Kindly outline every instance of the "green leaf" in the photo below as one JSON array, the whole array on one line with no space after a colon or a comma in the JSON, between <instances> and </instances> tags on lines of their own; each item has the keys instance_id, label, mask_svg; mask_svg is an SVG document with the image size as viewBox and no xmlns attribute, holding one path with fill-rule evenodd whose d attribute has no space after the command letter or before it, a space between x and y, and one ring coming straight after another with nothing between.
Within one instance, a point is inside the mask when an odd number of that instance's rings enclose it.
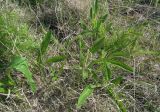
<instances>
[{"instance_id":1,"label":"green leaf","mask_svg":"<svg viewBox=\"0 0 160 112\"><path fill-rule=\"evenodd\" d=\"M10 74L7 73L9 70L10 69L5 70L7 71L4 77L0 80L0 92L3 93L7 93L7 92L10 88L12 90L15 86L15 82L14 82L12 78L11 80Z\"/></svg>"},{"instance_id":2,"label":"green leaf","mask_svg":"<svg viewBox=\"0 0 160 112\"><path fill-rule=\"evenodd\" d=\"M80 35L84 35L91 34L93 32L89 30L85 30L81 32Z\"/></svg>"},{"instance_id":3,"label":"green leaf","mask_svg":"<svg viewBox=\"0 0 160 112\"><path fill-rule=\"evenodd\" d=\"M79 38L79 42L78 40L79 44L79 50L80 48L79 52L80 64L80 66L83 66L84 60L84 56L85 58L83 51L84 46L85 48L85 44L82 39L83 38Z\"/></svg>"},{"instance_id":4,"label":"green leaf","mask_svg":"<svg viewBox=\"0 0 160 112\"><path fill-rule=\"evenodd\" d=\"M136 53L138 54L142 55L140 54L152 55L159 56L160 55L160 51L156 51L148 50L140 50Z\"/></svg>"},{"instance_id":5,"label":"green leaf","mask_svg":"<svg viewBox=\"0 0 160 112\"><path fill-rule=\"evenodd\" d=\"M0 93L5 93L6 91L4 88L0 87Z\"/></svg>"},{"instance_id":6,"label":"green leaf","mask_svg":"<svg viewBox=\"0 0 160 112\"><path fill-rule=\"evenodd\" d=\"M13 57L11 62L10 67L14 68L15 67L22 63L23 62L27 61L26 60L25 58L17 56Z\"/></svg>"},{"instance_id":7,"label":"green leaf","mask_svg":"<svg viewBox=\"0 0 160 112\"><path fill-rule=\"evenodd\" d=\"M90 8L90 18L92 21L93 17L93 8Z\"/></svg>"},{"instance_id":8,"label":"green leaf","mask_svg":"<svg viewBox=\"0 0 160 112\"><path fill-rule=\"evenodd\" d=\"M35 92L36 88L35 82L34 81L32 77L32 74L29 69L27 60L26 59L26 58L18 56L17 56L13 58L10 66L11 68L15 69L20 72L23 73L24 76L27 80L28 84L29 84L32 91L33 92Z\"/></svg>"},{"instance_id":9,"label":"green leaf","mask_svg":"<svg viewBox=\"0 0 160 112\"><path fill-rule=\"evenodd\" d=\"M94 18L97 14L98 10L98 0L95 0L94 7Z\"/></svg>"},{"instance_id":10,"label":"green leaf","mask_svg":"<svg viewBox=\"0 0 160 112\"><path fill-rule=\"evenodd\" d=\"M115 52L111 54L110 55L111 60L113 58L122 57L122 58L126 57L130 57L128 56L130 55L128 51L119 51Z\"/></svg>"},{"instance_id":11,"label":"green leaf","mask_svg":"<svg viewBox=\"0 0 160 112\"><path fill-rule=\"evenodd\" d=\"M45 36L40 46L40 50L38 54L38 58L37 59L38 63L42 63L42 57L46 52L49 45L49 43L51 39L52 35L51 32L48 32Z\"/></svg>"},{"instance_id":12,"label":"green leaf","mask_svg":"<svg viewBox=\"0 0 160 112\"><path fill-rule=\"evenodd\" d=\"M1 81L0 84L0 86L3 86L4 85Z\"/></svg>"},{"instance_id":13,"label":"green leaf","mask_svg":"<svg viewBox=\"0 0 160 112\"><path fill-rule=\"evenodd\" d=\"M110 80L111 79L111 75L112 75L111 71L108 65L106 65L105 68L105 75L104 73L105 77L105 80Z\"/></svg>"},{"instance_id":14,"label":"green leaf","mask_svg":"<svg viewBox=\"0 0 160 112\"><path fill-rule=\"evenodd\" d=\"M108 16L108 14L105 15L99 18L98 22L97 20L97 24L95 30L95 31L99 31L99 29L102 23L104 23Z\"/></svg>"},{"instance_id":15,"label":"green leaf","mask_svg":"<svg viewBox=\"0 0 160 112\"><path fill-rule=\"evenodd\" d=\"M128 72L133 72L133 68L125 64L124 63L117 60L107 60L107 62L120 67L125 70L130 71Z\"/></svg>"},{"instance_id":16,"label":"green leaf","mask_svg":"<svg viewBox=\"0 0 160 112\"><path fill-rule=\"evenodd\" d=\"M63 61L67 58L64 56L56 56L49 58L47 61L47 63L54 63Z\"/></svg>"},{"instance_id":17,"label":"green leaf","mask_svg":"<svg viewBox=\"0 0 160 112\"><path fill-rule=\"evenodd\" d=\"M101 16L99 20L102 22L100 23L104 23L106 20L108 16L108 14L103 15L105 16Z\"/></svg>"},{"instance_id":18,"label":"green leaf","mask_svg":"<svg viewBox=\"0 0 160 112\"><path fill-rule=\"evenodd\" d=\"M83 91L80 95L80 96L78 100L77 108L79 108L84 104L87 99L93 92L94 88L92 87L90 86L92 85L87 85Z\"/></svg>"},{"instance_id":19,"label":"green leaf","mask_svg":"<svg viewBox=\"0 0 160 112\"><path fill-rule=\"evenodd\" d=\"M118 85L123 81L123 77L119 76L121 77L118 77L111 81L111 83L116 84L114 85Z\"/></svg>"},{"instance_id":20,"label":"green leaf","mask_svg":"<svg viewBox=\"0 0 160 112\"><path fill-rule=\"evenodd\" d=\"M42 42L41 45L41 47L40 50L42 56L46 51L48 47L49 43L51 39L51 35L52 37L51 32L48 32L45 36L45 37Z\"/></svg>"},{"instance_id":21,"label":"green leaf","mask_svg":"<svg viewBox=\"0 0 160 112\"><path fill-rule=\"evenodd\" d=\"M80 27L84 30L88 30L88 29L86 25L83 21L80 21Z\"/></svg>"},{"instance_id":22,"label":"green leaf","mask_svg":"<svg viewBox=\"0 0 160 112\"><path fill-rule=\"evenodd\" d=\"M94 53L100 49L101 48L102 48L104 41L105 38L101 38L97 40L90 49L91 52Z\"/></svg>"}]
</instances>

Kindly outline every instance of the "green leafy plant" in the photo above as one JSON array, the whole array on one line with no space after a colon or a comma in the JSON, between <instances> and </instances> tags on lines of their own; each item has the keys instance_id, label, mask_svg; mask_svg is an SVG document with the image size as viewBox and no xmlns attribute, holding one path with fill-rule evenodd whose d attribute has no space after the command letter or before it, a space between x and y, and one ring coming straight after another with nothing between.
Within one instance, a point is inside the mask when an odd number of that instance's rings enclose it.
<instances>
[{"instance_id":1,"label":"green leafy plant","mask_svg":"<svg viewBox=\"0 0 160 112\"><path fill-rule=\"evenodd\" d=\"M45 59L47 58L44 59L46 53L49 46L50 40L51 42L52 33L49 31L45 36L43 39L42 44L41 42L40 48L38 54L38 56L37 60L38 64L42 64L53 63L63 61L65 58L65 56L61 55L58 56L54 56L50 58Z\"/></svg>"},{"instance_id":2,"label":"green leafy plant","mask_svg":"<svg viewBox=\"0 0 160 112\"><path fill-rule=\"evenodd\" d=\"M11 61L10 65L9 66L6 70L5 76L6 74L6 76L0 80L0 93L6 93L10 90L13 90L14 92L14 88L16 85L15 80L13 80L11 73L12 70L16 70L17 72L21 72L22 74L26 79L26 80L30 87L33 93L36 91L36 85L33 78L32 74L29 69L28 60L27 62L26 58L18 56L14 56Z\"/></svg>"},{"instance_id":3,"label":"green leafy plant","mask_svg":"<svg viewBox=\"0 0 160 112\"><path fill-rule=\"evenodd\" d=\"M42 42L40 46L39 53L38 51L38 56L37 60L39 67L40 68L42 73L45 71L44 68L46 65L51 65L51 64L63 61L66 59L66 56L62 55L53 56L49 58L48 57L47 58L45 54L47 53L50 42L52 37L52 33L50 31L46 33L45 37L44 37ZM57 75L56 75L55 74L53 68L48 67L50 68L52 73L50 74L54 74L53 78L54 77L55 79L55 75L56 76L56 80L57 79Z\"/></svg>"},{"instance_id":4,"label":"green leafy plant","mask_svg":"<svg viewBox=\"0 0 160 112\"><path fill-rule=\"evenodd\" d=\"M26 59L26 58L21 57L17 56L13 58L11 63L10 68L15 69L23 74L24 76L27 80L28 84L29 84L32 91L33 92L37 91L36 90L36 85L33 79L32 74L29 69L28 63Z\"/></svg>"},{"instance_id":5,"label":"green leafy plant","mask_svg":"<svg viewBox=\"0 0 160 112\"><path fill-rule=\"evenodd\" d=\"M42 63L43 59L43 58L46 52L49 45L49 43L51 39L52 35L51 32L48 32L45 36L40 46L39 53L38 51L38 56L37 60L39 64L42 64L43 62Z\"/></svg>"},{"instance_id":6,"label":"green leafy plant","mask_svg":"<svg viewBox=\"0 0 160 112\"><path fill-rule=\"evenodd\" d=\"M10 59L13 55L18 54L24 53L23 54L33 51L37 44L37 42L35 42L32 36L31 34L30 36L29 26L24 22L22 22L20 17L17 13L19 12L13 11L6 11L2 9L0 11L0 55L1 59L8 60L7 58L9 58Z\"/></svg>"},{"instance_id":7,"label":"green leafy plant","mask_svg":"<svg viewBox=\"0 0 160 112\"><path fill-rule=\"evenodd\" d=\"M2 8L0 10L0 63L1 61L0 68L1 75L0 82L0 92L3 93L7 93L9 90L14 91L15 87L17 86L15 82L16 82L16 78L12 76L11 72L13 69L19 71L17 72L21 72L27 80L28 83L33 92L35 92L36 88L35 82L34 82L32 78L32 74L29 70L28 63L26 59L21 57L17 57L13 59L11 58L16 55L21 55L21 54L25 55L29 57L30 53L36 48L37 42L35 42L33 38L30 34L28 25L27 25L24 20L22 23L21 18L18 14L18 10L14 10L10 11ZM12 64L9 63L11 62Z\"/></svg>"},{"instance_id":8,"label":"green leafy plant","mask_svg":"<svg viewBox=\"0 0 160 112\"><path fill-rule=\"evenodd\" d=\"M96 88L105 88L105 89L108 94L115 102L118 106L120 110L120 111L125 112L127 111L126 107L125 107L123 102L121 100L121 96L120 98L119 93L115 92L114 89L116 87L122 82L123 78L121 77L113 77L113 73L116 68L120 68L128 72L133 73L133 68L128 65L128 64L124 63L126 59L130 59L138 38L138 34L134 33L137 31L133 28L130 28L126 31L106 31L108 30L106 26L105 25L106 20L109 14L108 13L104 15L100 16L98 13L99 9L98 0L95 0L90 10L90 24L84 24L86 23L82 21L81 20L80 25L83 30L81 34L81 36L79 36L79 43L80 53L79 57L80 61L80 69L82 76L86 81L88 78L93 79L93 83L91 87L89 83L89 86L88 84L80 95L77 106L79 108L83 105L86 100L92 93ZM88 41L93 44L90 44L86 45L87 40ZM82 38L84 37L88 36L87 37L89 38ZM109 35L109 32L113 33Z\"/></svg>"},{"instance_id":9,"label":"green leafy plant","mask_svg":"<svg viewBox=\"0 0 160 112\"><path fill-rule=\"evenodd\" d=\"M0 93L7 93L10 91L8 90L13 90L14 86L15 86L15 82L12 78L9 73L5 76L5 77L0 80ZM9 71L9 70L8 69L8 71Z\"/></svg>"}]
</instances>

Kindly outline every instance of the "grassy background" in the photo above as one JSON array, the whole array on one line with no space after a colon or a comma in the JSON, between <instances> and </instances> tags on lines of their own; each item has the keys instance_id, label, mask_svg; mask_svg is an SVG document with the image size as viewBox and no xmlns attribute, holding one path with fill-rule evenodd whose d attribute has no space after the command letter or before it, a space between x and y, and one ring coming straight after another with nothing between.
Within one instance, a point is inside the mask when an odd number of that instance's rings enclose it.
<instances>
[{"instance_id":1,"label":"grassy background","mask_svg":"<svg viewBox=\"0 0 160 112\"><path fill-rule=\"evenodd\" d=\"M73 112L113 112L117 112L118 108L114 102L104 90L104 89L98 89L94 92L81 109L77 109L76 106L77 101L80 94L86 85L93 81L90 79L84 80L81 75L80 71L75 68L79 65L79 48L77 38L82 30L80 27L79 23L82 19L89 25L89 9L91 5L91 1L77 1L73 2L70 0L34 0L29 1L15 0L10 1L8 0L2 0L0 3L0 76L1 80L5 78L8 70L7 68L9 65L13 56L18 55L26 57L30 65L30 70L33 74L33 77L37 85L37 90L35 94L31 92L24 77L19 72L11 71L11 74L17 86L6 87L13 91L5 93L0 93L0 111L5 112ZM124 32L128 32L130 29L134 29L134 33L140 33L138 43L132 55L133 57L127 63L136 69L136 76L113 67L113 77L122 76L124 77L123 82L113 90L122 95L124 104L129 112L160 112L160 66L159 62L160 40L160 0L108 0L107 2L104 0L100 0L101 14L109 12L109 16L105 24L107 31L107 36L119 34L119 35ZM47 31L52 31L52 37L47 50L44 56L44 60L50 57L61 55L69 57L64 61L52 64L42 64L42 68L40 68L36 60L40 45ZM85 40L88 46L94 41L92 40ZM145 51L139 51L139 49L144 49ZM89 37L87 36L83 38Z\"/></svg>"}]
</instances>

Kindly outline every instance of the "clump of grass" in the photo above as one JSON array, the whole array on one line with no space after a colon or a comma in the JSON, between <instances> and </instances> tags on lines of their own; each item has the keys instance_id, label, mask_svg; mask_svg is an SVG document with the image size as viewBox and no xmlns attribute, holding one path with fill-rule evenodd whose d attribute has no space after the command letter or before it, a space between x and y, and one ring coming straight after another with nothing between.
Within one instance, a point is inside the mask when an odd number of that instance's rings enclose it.
<instances>
[{"instance_id":1,"label":"clump of grass","mask_svg":"<svg viewBox=\"0 0 160 112\"><path fill-rule=\"evenodd\" d=\"M0 35L1 39L1 56L5 57L7 54L7 57L11 57L9 56L15 54L19 54L20 55L23 51L23 53L28 52L29 52L35 48L37 44L34 41L34 40L30 34L29 30L29 26L25 23L22 22L20 18L16 11L9 11L1 9L0 18L0 23L1 31Z\"/></svg>"},{"instance_id":2,"label":"clump of grass","mask_svg":"<svg viewBox=\"0 0 160 112\"><path fill-rule=\"evenodd\" d=\"M1 79L1 86L2 92L6 93L10 87L12 87L17 84L13 81L13 80L10 68L14 68L18 70L20 72L22 72L30 85L32 89L32 91L35 91L35 87L31 72L29 71L27 59L26 61L24 58L20 58L21 57L28 57L38 45L35 41L31 34L30 35L29 27L25 22L24 24L19 14L17 13L21 13L20 10L16 10L10 11L10 7L6 7L9 9L7 10L2 8L0 14L0 59L3 64L1 65L2 67L0 70L2 74ZM17 56L20 57L15 59L17 60L12 60L14 56ZM3 80L6 79L6 81ZM12 63L11 65L9 64Z\"/></svg>"}]
</instances>

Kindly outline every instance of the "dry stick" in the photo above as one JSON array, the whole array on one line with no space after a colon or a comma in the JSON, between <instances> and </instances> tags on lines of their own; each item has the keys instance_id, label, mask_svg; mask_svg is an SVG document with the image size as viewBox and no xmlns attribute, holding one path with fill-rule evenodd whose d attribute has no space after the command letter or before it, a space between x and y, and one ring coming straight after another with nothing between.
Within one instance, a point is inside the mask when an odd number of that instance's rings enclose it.
<instances>
[{"instance_id":1,"label":"dry stick","mask_svg":"<svg viewBox=\"0 0 160 112\"><path fill-rule=\"evenodd\" d=\"M25 99L29 105L31 107L32 107L31 104L27 98L22 88L22 92L23 94Z\"/></svg>"},{"instance_id":2,"label":"dry stick","mask_svg":"<svg viewBox=\"0 0 160 112\"><path fill-rule=\"evenodd\" d=\"M136 89L135 78L136 72L135 74L136 70L136 66L135 59L134 60L134 67L133 71L134 83L133 81L134 85L134 100L136 96ZM136 99L134 102L134 112L136 112Z\"/></svg>"},{"instance_id":3,"label":"dry stick","mask_svg":"<svg viewBox=\"0 0 160 112\"><path fill-rule=\"evenodd\" d=\"M8 90L8 94L2 93L0 93L0 95L5 96L6 96L6 100L7 99L11 97L17 97L17 95L10 94L12 93L10 92L12 91Z\"/></svg>"}]
</instances>

